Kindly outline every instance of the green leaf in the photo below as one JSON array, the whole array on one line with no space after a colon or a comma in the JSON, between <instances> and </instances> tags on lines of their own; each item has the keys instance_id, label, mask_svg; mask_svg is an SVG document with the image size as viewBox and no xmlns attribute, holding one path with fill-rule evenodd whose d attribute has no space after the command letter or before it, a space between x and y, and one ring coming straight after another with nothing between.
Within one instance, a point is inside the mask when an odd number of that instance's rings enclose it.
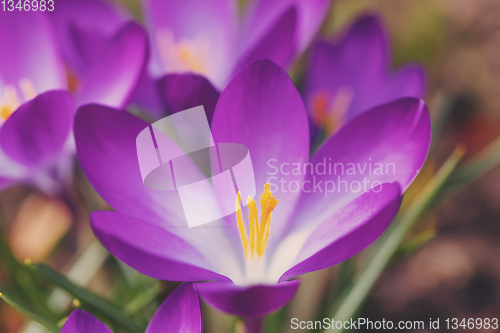
<instances>
[{"instance_id":1,"label":"green leaf","mask_svg":"<svg viewBox=\"0 0 500 333\"><path fill-rule=\"evenodd\" d=\"M372 259L367 265L353 285L353 287L340 297L341 303L339 307L335 308L330 315L337 321L343 321L348 320L354 316L357 312L381 274L399 247L405 236L417 221L425 214L435 201L454 170L465 153L465 149L460 145L443 165L422 191L421 195L416 199L406 213L394 221L381 239L381 245L377 249Z\"/></svg>"},{"instance_id":2,"label":"green leaf","mask_svg":"<svg viewBox=\"0 0 500 333\"><path fill-rule=\"evenodd\" d=\"M135 333L140 333L144 332L145 328L135 322L114 305L108 302L108 301L84 288L76 285L64 276L54 271L45 265L29 263L27 267L53 285L64 290L80 301L81 303L97 310L109 319L129 331Z\"/></svg>"},{"instance_id":3,"label":"green leaf","mask_svg":"<svg viewBox=\"0 0 500 333\"><path fill-rule=\"evenodd\" d=\"M494 140L466 163L462 167L458 168L454 174L450 177L449 186L447 186L447 192L455 192L461 189L475 180L498 164L500 163L500 136Z\"/></svg>"},{"instance_id":4,"label":"green leaf","mask_svg":"<svg viewBox=\"0 0 500 333\"><path fill-rule=\"evenodd\" d=\"M56 324L51 322L46 319L41 315L37 313L23 302L20 297L13 292L6 290L2 290L0 296L4 301L27 317L32 320L40 324L48 330L48 331L56 333L60 331Z\"/></svg>"}]
</instances>

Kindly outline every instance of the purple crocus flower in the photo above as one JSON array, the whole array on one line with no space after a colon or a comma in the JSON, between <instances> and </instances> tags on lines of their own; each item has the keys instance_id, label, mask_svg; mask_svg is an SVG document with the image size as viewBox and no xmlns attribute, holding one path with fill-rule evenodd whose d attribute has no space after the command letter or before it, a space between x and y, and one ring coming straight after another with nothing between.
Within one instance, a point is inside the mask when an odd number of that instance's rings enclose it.
<instances>
[{"instance_id":1,"label":"purple crocus flower","mask_svg":"<svg viewBox=\"0 0 500 333\"><path fill-rule=\"evenodd\" d=\"M152 51L151 72L156 78L166 73L192 72L204 75L217 87L222 88L233 74L248 62L261 58L267 58L284 67L298 54L303 51L319 28L330 4L329 0L300 1L296 0L257 0L249 2L239 23L236 0L187 0L183 1L169 0L144 0L144 11L151 40Z\"/></svg>"},{"instance_id":2,"label":"purple crocus flower","mask_svg":"<svg viewBox=\"0 0 500 333\"><path fill-rule=\"evenodd\" d=\"M299 286L299 280L291 280L301 274L335 265L355 255L378 238L398 211L402 193L417 175L426 157L430 142L430 121L428 111L423 101L413 98L404 98L372 109L354 118L331 137L310 157L308 114L299 94L286 72L271 61L260 60L247 65L233 78L222 92L215 107L211 128L215 142L239 143L248 147L252 159L257 189L263 193L260 197L250 198L248 206L225 218L200 228L183 228L185 221L179 197L175 192L150 190L143 185L136 156L136 137L148 124L134 116L121 111L96 105L83 106L77 113L75 125L77 156L86 175L97 191L117 212L94 212L91 216L91 225L96 236L113 255L142 273L158 279L182 281L213 281L198 284L197 289L207 303L225 312L249 318L255 318L277 310L291 299ZM350 170L325 172L336 165L345 167ZM392 165L391 171L379 169L381 165Z\"/></svg>"},{"instance_id":3,"label":"purple crocus flower","mask_svg":"<svg viewBox=\"0 0 500 333\"><path fill-rule=\"evenodd\" d=\"M319 28L328 10L331 0L255 0L248 3L240 20L237 11L237 0L217 0L213 1L197 0L180 1L172 0L146 0L143 2L145 19L148 29L151 48L151 57L149 67L144 73L132 98L132 102L148 112L148 115L156 119L165 115L165 109L172 113L177 111L178 103L165 100L165 96L157 92L157 79L167 74L160 86L168 85L171 90L180 91L186 96L185 91L193 91L197 85L213 85L210 93L213 97L242 66L256 59L267 58L285 67L307 47ZM98 0L61 0L51 17L55 26L65 60L75 72L80 73L88 55L104 45L102 41L116 33L117 28L131 18L124 11L106 1ZM206 105L208 109L213 113L213 106ZM181 73L185 74L181 80L177 75ZM178 102L181 97L174 97Z\"/></svg>"},{"instance_id":4,"label":"purple crocus flower","mask_svg":"<svg viewBox=\"0 0 500 333\"><path fill-rule=\"evenodd\" d=\"M148 333L173 333L186 332L193 333L202 332L202 320L201 309L197 292L192 283L184 283L175 289L158 309L145 332ZM61 331L61 333L113 333L108 327L90 314L81 310L76 310L71 313Z\"/></svg>"},{"instance_id":5,"label":"purple crocus flower","mask_svg":"<svg viewBox=\"0 0 500 333\"><path fill-rule=\"evenodd\" d=\"M54 194L62 189L69 181L72 171L74 147L71 129L77 106L90 102L96 102L118 107L124 106L133 90L144 67L147 53L145 31L135 23L126 23L112 36L104 42L106 45L85 53L85 60L79 73L68 73L64 62L60 56L60 45L48 17L48 12L33 11L27 12L16 11L0 12L0 44L4 51L0 56L0 188L20 183L30 184L49 194Z\"/></svg>"},{"instance_id":6,"label":"purple crocus flower","mask_svg":"<svg viewBox=\"0 0 500 333\"><path fill-rule=\"evenodd\" d=\"M319 41L313 47L306 75L304 90L304 99L313 123L317 127L325 129L327 134L331 134L343 124L366 110L402 97L422 97L424 93L426 84L426 77L424 69L417 65L413 64L406 65L393 74L391 70L391 53L388 35L380 19L373 15L366 15L357 20L339 40L333 42L329 41Z\"/></svg>"}]
</instances>

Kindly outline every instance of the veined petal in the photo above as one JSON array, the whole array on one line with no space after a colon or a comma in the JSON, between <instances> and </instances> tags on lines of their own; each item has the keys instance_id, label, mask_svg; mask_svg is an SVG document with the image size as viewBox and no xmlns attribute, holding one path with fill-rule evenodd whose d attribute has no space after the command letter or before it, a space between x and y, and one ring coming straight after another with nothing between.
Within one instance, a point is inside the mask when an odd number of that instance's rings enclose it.
<instances>
[{"instance_id":1,"label":"veined petal","mask_svg":"<svg viewBox=\"0 0 500 333\"><path fill-rule=\"evenodd\" d=\"M149 189L143 184L137 158L136 143L137 135L150 124L126 112L98 105L87 105L79 109L76 116L74 129L77 153L80 164L88 179L99 194L117 211L161 225L169 224L182 225L183 214L180 200L174 191L158 191Z\"/></svg>"},{"instance_id":2,"label":"veined petal","mask_svg":"<svg viewBox=\"0 0 500 333\"><path fill-rule=\"evenodd\" d=\"M36 93L41 93L53 89L66 88L66 80L58 48L51 25L44 13L37 11L15 11L0 11L0 43L2 50L0 57L0 87L9 84L18 87L22 79L29 79Z\"/></svg>"},{"instance_id":3,"label":"veined petal","mask_svg":"<svg viewBox=\"0 0 500 333\"><path fill-rule=\"evenodd\" d=\"M260 193L264 188L265 183L272 182L268 179L279 172L271 166L283 164L302 163L308 161L309 147L308 123L306 112L301 98L295 87L285 71L275 64L267 60L258 60L244 67L230 82L221 94L217 104L212 123L212 132L215 142L233 142L245 145L249 150L255 174L256 188ZM268 242L273 243L291 213L299 193L288 191L273 190L273 194L280 202L272 217L273 231ZM286 181L301 181L303 176L290 174L277 176L284 177Z\"/></svg>"},{"instance_id":4,"label":"veined petal","mask_svg":"<svg viewBox=\"0 0 500 333\"><path fill-rule=\"evenodd\" d=\"M72 97L67 91L50 91L39 95L32 100L24 104L10 116L0 129L0 144L3 150L8 156L24 166L31 167L37 166L41 168L52 160L57 154L61 152L67 140L71 130L76 107Z\"/></svg>"},{"instance_id":5,"label":"veined petal","mask_svg":"<svg viewBox=\"0 0 500 333\"><path fill-rule=\"evenodd\" d=\"M97 319L92 315L84 311L77 309L71 313L61 331L61 333L112 333L112 331L104 324Z\"/></svg>"},{"instance_id":6,"label":"veined petal","mask_svg":"<svg viewBox=\"0 0 500 333\"><path fill-rule=\"evenodd\" d=\"M259 285L247 287L238 286L231 283L223 282L196 283L196 288L204 301L213 307L220 310L233 315L248 317L263 316L278 310L290 301L295 294L300 284L300 280L294 280L272 285Z\"/></svg>"},{"instance_id":7,"label":"veined petal","mask_svg":"<svg viewBox=\"0 0 500 333\"><path fill-rule=\"evenodd\" d=\"M184 240L216 263L217 271L226 274L239 274L240 268L236 256L236 251L227 251L232 247L225 234L225 228L214 227L215 221L209 228L188 228L184 210L178 191L170 190L153 190L145 186L142 180L137 154L136 141L137 135L149 125L145 122L122 110L117 110L97 105L87 105L79 109L76 117L74 129L77 153L80 164L87 177L95 189L113 208L119 212L155 225ZM184 160L184 167L190 170L190 175L205 178L195 164ZM213 196L212 188L204 188L204 192L197 195Z\"/></svg>"},{"instance_id":8,"label":"veined petal","mask_svg":"<svg viewBox=\"0 0 500 333\"><path fill-rule=\"evenodd\" d=\"M184 283L176 288L168 297L159 308L147 328L146 333L176 333L180 332L193 333L202 332L203 326L201 308L199 298L194 284L190 283Z\"/></svg>"},{"instance_id":9,"label":"veined petal","mask_svg":"<svg viewBox=\"0 0 500 333\"><path fill-rule=\"evenodd\" d=\"M180 281L227 280L224 276L211 271L211 265L205 256L187 242L167 230L140 219L114 212L99 211L91 214L91 226L96 236L100 241L114 256L140 272L144 274L158 279Z\"/></svg>"},{"instance_id":10,"label":"veined petal","mask_svg":"<svg viewBox=\"0 0 500 333\"><path fill-rule=\"evenodd\" d=\"M312 157L310 163L313 168L308 168L305 180L309 186L301 195L300 205L294 215L290 228L313 228L332 215L335 211L366 191L383 183L399 182L404 192L418 174L426 158L430 145L431 133L429 112L423 101L413 98L404 98L375 108L362 114L349 122L325 142ZM319 183L318 189L312 186ZM324 165L319 170L317 165Z\"/></svg>"},{"instance_id":11,"label":"veined petal","mask_svg":"<svg viewBox=\"0 0 500 333\"><path fill-rule=\"evenodd\" d=\"M352 257L372 243L384 232L397 213L401 202L401 189L397 183L386 183L361 195L340 209L331 217L319 225L308 237L294 261L294 266L286 271L281 277L279 281L285 281L298 275L332 266ZM276 265L270 266L278 271L277 265L285 266L287 261L290 262L290 254L296 253L297 246L300 242L296 241L288 245L296 248L281 249L289 258L276 258Z\"/></svg>"}]
</instances>

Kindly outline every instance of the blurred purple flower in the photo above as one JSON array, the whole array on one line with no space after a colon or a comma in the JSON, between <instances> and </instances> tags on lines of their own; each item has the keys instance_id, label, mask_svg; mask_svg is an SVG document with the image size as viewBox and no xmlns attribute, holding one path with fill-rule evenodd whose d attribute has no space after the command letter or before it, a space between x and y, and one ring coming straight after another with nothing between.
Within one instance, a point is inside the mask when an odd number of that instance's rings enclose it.
<instances>
[{"instance_id":1,"label":"blurred purple flower","mask_svg":"<svg viewBox=\"0 0 500 333\"><path fill-rule=\"evenodd\" d=\"M371 108L403 97L422 97L425 91L426 81L426 75L423 68L414 64L406 65L393 74L391 70L391 52L388 35L381 20L377 17L372 15L367 15L357 20L339 40L334 42L326 41L319 41L313 47L306 75L304 91L304 99L311 118L315 127L324 128L329 135L350 119Z\"/></svg>"},{"instance_id":2,"label":"blurred purple flower","mask_svg":"<svg viewBox=\"0 0 500 333\"><path fill-rule=\"evenodd\" d=\"M152 47L152 59L150 69L155 77L174 72L191 72L204 75L218 88L224 87L232 75L244 65L256 59L267 58L285 68L309 43L319 28L328 9L331 0L312 0L308 1L290 0L251 0L245 9L240 23L237 11L237 0L216 0L212 1L198 0L144 0L144 10Z\"/></svg>"},{"instance_id":3,"label":"blurred purple flower","mask_svg":"<svg viewBox=\"0 0 500 333\"><path fill-rule=\"evenodd\" d=\"M174 106L169 102L165 103L164 97L157 92L157 79L167 74L189 74L191 80L166 79L176 91L194 90L188 83L195 81L203 85L214 85L213 90L217 93L242 66L256 59L267 58L284 67L304 51L314 37L327 13L331 0L253 0L248 3L242 15L237 14L237 0L187 0L183 1L171 0L145 0L143 10L149 34L151 53L148 69L144 71L136 90L132 96L132 102L137 105L155 119L163 117L165 107L170 112L177 112L167 108ZM89 53L94 54L104 45L103 41L113 35L122 24L130 19L130 15L117 6L102 0L60 0L56 9L51 15L61 45L64 58L75 72L80 73L85 66Z\"/></svg>"},{"instance_id":4,"label":"blurred purple flower","mask_svg":"<svg viewBox=\"0 0 500 333\"><path fill-rule=\"evenodd\" d=\"M159 308L147 328L146 333L172 333L187 332L191 333L202 332L202 315L198 295L194 286L192 283L184 283L174 290ZM81 310L76 310L71 313L61 331L61 333L113 333L108 327L90 314Z\"/></svg>"},{"instance_id":5,"label":"blurred purple flower","mask_svg":"<svg viewBox=\"0 0 500 333\"><path fill-rule=\"evenodd\" d=\"M332 163L395 163L394 173L344 174L339 176L330 174L293 173L288 169L278 175L283 182L303 184L328 181L340 187L340 182L353 183L366 179L375 187L370 190L348 190L329 193L314 191L293 191L281 188L266 190L261 200L269 217L276 203L272 196L280 201L269 221L269 236L257 236L260 250L242 246L241 235L247 232L243 215L234 214L211 224L209 228L183 228L185 221L179 197L175 192L150 190L143 185L136 156L136 137L148 124L130 114L109 108L94 105L81 107L76 116L75 131L78 158L84 171L96 190L117 212L94 212L91 216L91 224L96 236L111 253L142 273L158 279L184 281L217 281L198 284L198 291L209 304L226 312L247 317L261 316L278 309L291 299L299 285L299 281L290 279L301 274L335 265L353 256L370 244L385 230L399 208L402 191L408 187L424 163L430 143L430 123L428 111L423 101L413 98L405 98L372 109L353 119L324 143L310 158L307 112L299 94L285 71L271 61L261 60L245 66L230 82L222 92L215 108L211 128L215 142L231 142L244 144L250 150L257 188L262 190L271 177L270 161L289 167L295 163L316 165L326 160ZM244 208L243 212L255 217L255 210Z\"/></svg>"},{"instance_id":6,"label":"blurred purple flower","mask_svg":"<svg viewBox=\"0 0 500 333\"><path fill-rule=\"evenodd\" d=\"M147 50L147 41L145 31L135 23L125 23L111 37L99 41L95 38L96 47L92 53L85 52L80 72L68 72L65 62L60 57L60 44L48 17L49 12L16 12L0 12L0 43L4 51L0 56L0 185L1 189L18 183L30 184L49 194L54 194L62 189L69 181L72 171L74 145L71 131L74 115L78 105L93 102L119 107L124 106L133 90L145 65ZM75 44L87 37L83 32L79 34L68 28L72 33L72 39ZM53 14L58 13L59 1Z\"/></svg>"}]
</instances>

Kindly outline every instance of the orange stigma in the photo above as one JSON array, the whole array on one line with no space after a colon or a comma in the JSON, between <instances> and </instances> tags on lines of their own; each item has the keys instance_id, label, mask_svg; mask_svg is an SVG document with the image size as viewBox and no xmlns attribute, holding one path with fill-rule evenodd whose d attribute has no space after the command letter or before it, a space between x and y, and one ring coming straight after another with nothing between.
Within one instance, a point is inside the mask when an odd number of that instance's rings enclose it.
<instances>
[{"instance_id":1,"label":"orange stigma","mask_svg":"<svg viewBox=\"0 0 500 333\"><path fill-rule=\"evenodd\" d=\"M237 193L236 206L236 213L238 226L246 259L248 259L250 252L250 259L253 260L255 252L260 258L264 254L269 236L271 220L271 213L277 205L278 201L272 194L270 188L270 184L266 183L264 186L264 193L261 194L260 201L261 207L260 224L259 221L259 214L255 200L249 196L247 202L249 213L248 219L249 225L249 236L248 236L241 209L241 196L240 192Z\"/></svg>"},{"instance_id":2,"label":"orange stigma","mask_svg":"<svg viewBox=\"0 0 500 333\"><path fill-rule=\"evenodd\" d=\"M317 125L325 130L327 135L331 134L342 125L343 119L351 103L353 95L353 89L347 86L343 86L338 89L334 97L330 92L324 90L316 92L311 100L312 119Z\"/></svg>"}]
</instances>

